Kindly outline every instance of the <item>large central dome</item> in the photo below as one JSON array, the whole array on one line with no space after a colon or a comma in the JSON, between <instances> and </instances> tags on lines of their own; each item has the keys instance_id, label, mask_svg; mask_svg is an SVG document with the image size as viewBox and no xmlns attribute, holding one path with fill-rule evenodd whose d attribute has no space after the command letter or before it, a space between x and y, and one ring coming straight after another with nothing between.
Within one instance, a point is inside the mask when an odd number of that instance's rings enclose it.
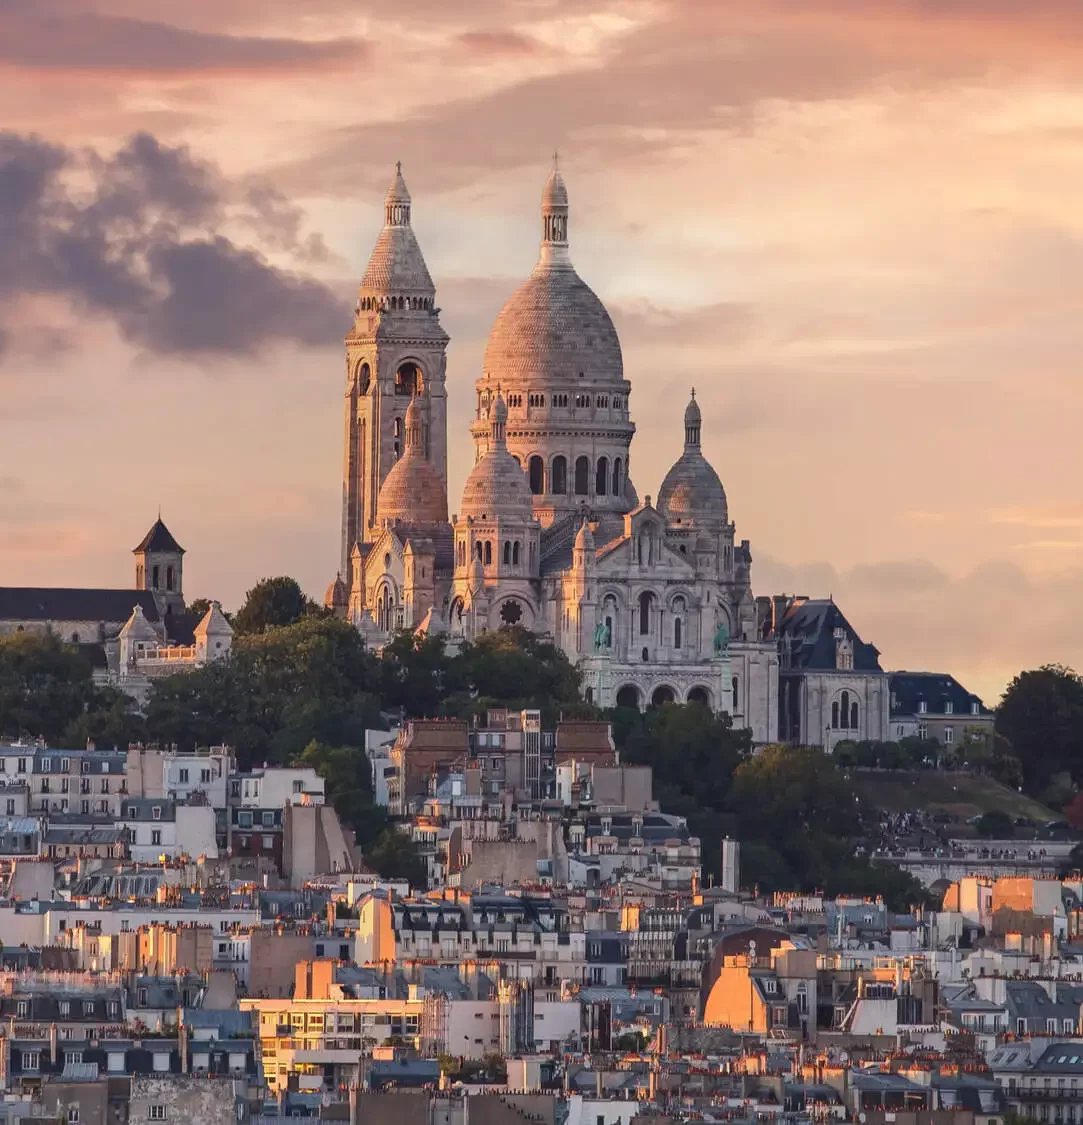
<instances>
[{"instance_id":1,"label":"large central dome","mask_svg":"<svg viewBox=\"0 0 1083 1125\"><path fill-rule=\"evenodd\" d=\"M547 382L579 380L596 384L623 382L623 365L620 343L610 316L599 298L575 271L568 254L568 198L562 175L554 168L542 198L543 236L540 259L530 277L512 294L495 321L488 340L484 361L484 377L506 389L542 389Z\"/></svg>"}]
</instances>

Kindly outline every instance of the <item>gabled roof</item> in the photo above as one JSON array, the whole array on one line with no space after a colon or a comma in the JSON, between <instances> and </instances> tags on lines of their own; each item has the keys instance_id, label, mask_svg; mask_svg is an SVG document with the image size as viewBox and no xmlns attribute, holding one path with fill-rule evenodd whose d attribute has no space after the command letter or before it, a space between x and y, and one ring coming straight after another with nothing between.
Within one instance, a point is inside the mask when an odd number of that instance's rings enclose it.
<instances>
[{"instance_id":1,"label":"gabled roof","mask_svg":"<svg viewBox=\"0 0 1083 1125\"><path fill-rule=\"evenodd\" d=\"M920 702L925 702L927 715L948 714L947 703L951 704L951 713L958 715L973 714L972 704L977 704L977 715L989 716L991 712L977 695L968 692L952 675L943 673L898 671L890 673L891 716L918 714Z\"/></svg>"},{"instance_id":2,"label":"gabled roof","mask_svg":"<svg viewBox=\"0 0 1083 1125\"><path fill-rule=\"evenodd\" d=\"M798 601L789 608L776 626L776 637L790 641L790 670L832 670L836 668L836 629L844 630L853 643L853 671L858 672L882 672L875 646L864 643L832 599L808 599Z\"/></svg>"},{"instance_id":3,"label":"gabled roof","mask_svg":"<svg viewBox=\"0 0 1083 1125\"><path fill-rule=\"evenodd\" d=\"M0 621L55 621L121 624L129 618L135 605L139 605L148 621L157 622L161 619L152 592L127 589L104 589L0 587Z\"/></svg>"},{"instance_id":4,"label":"gabled roof","mask_svg":"<svg viewBox=\"0 0 1083 1125\"><path fill-rule=\"evenodd\" d=\"M136 548L133 549L133 553L152 552L170 552L183 554L184 552L159 516Z\"/></svg>"}]
</instances>

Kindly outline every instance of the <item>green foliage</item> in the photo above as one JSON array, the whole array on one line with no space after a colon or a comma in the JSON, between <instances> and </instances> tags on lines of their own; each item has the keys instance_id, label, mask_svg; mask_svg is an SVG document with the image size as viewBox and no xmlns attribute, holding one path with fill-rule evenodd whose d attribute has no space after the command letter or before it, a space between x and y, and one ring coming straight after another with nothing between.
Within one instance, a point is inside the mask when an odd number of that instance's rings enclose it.
<instances>
[{"instance_id":1,"label":"green foliage","mask_svg":"<svg viewBox=\"0 0 1083 1125\"><path fill-rule=\"evenodd\" d=\"M23 632L0 638L0 734L9 737L41 737L51 744L83 744L91 737L100 745L126 748L128 741L140 734L141 724L130 703L121 693L94 685L92 664L79 648L62 642L53 635Z\"/></svg>"},{"instance_id":2,"label":"green foliage","mask_svg":"<svg viewBox=\"0 0 1083 1125\"><path fill-rule=\"evenodd\" d=\"M307 597L295 579L285 576L259 580L247 593L244 603L232 618L232 625L237 635L263 633L270 629L295 624L307 615L321 615L323 610Z\"/></svg>"},{"instance_id":3,"label":"green foliage","mask_svg":"<svg viewBox=\"0 0 1083 1125\"><path fill-rule=\"evenodd\" d=\"M979 819L976 825L977 836L987 839L1011 839L1014 835L1014 820L1008 813L998 809L994 809L983 814Z\"/></svg>"},{"instance_id":4,"label":"green foliage","mask_svg":"<svg viewBox=\"0 0 1083 1125\"><path fill-rule=\"evenodd\" d=\"M386 809L373 803L372 771L363 748L355 746L330 747L317 741L310 741L298 759L299 764L311 766L325 781L326 799L335 809L342 823L355 831L358 846L364 851L378 839L389 825Z\"/></svg>"},{"instance_id":5,"label":"green foliage","mask_svg":"<svg viewBox=\"0 0 1083 1125\"><path fill-rule=\"evenodd\" d=\"M648 1042L648 1036L641 1030L634 1029L622 1033L615 1041L614 1046L616 1050L631 1053L640 1053L645 1050Z\"/></svg>"},{"instance_id":6,"label":"green foliage","mask_svg":"<svg viewBox=\"0 0 1083 1125\"><path fill-rule=\"evenodd\" d=\"M1035 670L1025 671L1016 676L1007 687L996 715L996 731L1008 741L1021 764L1024 789L1034 795L1045 791L1060 773L1067 772L1077 786L1083 783L1083 679L1069 668L1057 665L1047 665Z\"/></svg>"},{"instance_id":7,"label":"green foliage","mask_svg":"<svg viewBox=\"0 0 1083 1125\"><path fill-rule=\"evenodd\" d=\"M211 600L207 598L197 598L186 603L186 610L188 614L201 618L207 613L211 606Z\"/></svg>"},{"instance_id":8,"label":"green foliage","mask_svg":"<svg viewBox=\"0 0 1083 1125\"><path fill-rule=\"evenodd\" d=\"M382 830L367 850L363 848L363 858L367 866L386 879L406 879L412 888L427 889L427 872L425 863L413 841L404 833L389 825Z\"/></svg>"},{"instance_id":9,"label":"green foliage","mask_svg":"<svg viewBox=\"0 0 1083 1125\"><path fill-rule=\"evenodd\" d=\"M292 625L236 638L230 659L154 682L146 706L147 729L152 737L188 748L222 742L234 746L242 770L259 761L283 763L296 759L313 740L332 746L364 747L364 729L383 727L378 704L379 672L375 660L365 649L357 629L335 617L306 617Z\"/></svg>"}]
</instances>

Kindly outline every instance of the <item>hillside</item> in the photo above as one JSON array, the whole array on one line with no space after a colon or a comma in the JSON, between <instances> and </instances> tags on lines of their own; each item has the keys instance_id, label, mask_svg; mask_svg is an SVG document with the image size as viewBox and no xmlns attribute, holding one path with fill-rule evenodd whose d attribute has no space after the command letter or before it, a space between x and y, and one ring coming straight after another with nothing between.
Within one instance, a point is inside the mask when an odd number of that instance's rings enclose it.
<instances>
[{"instance_id":1,"label":"hillside","mask_svg":"<svg viewBox=\"0 0 1083 1125\"><path fill-rule=\"evenodd\" d=\"M1041 825L1050 820L1059 819L1060 814L1024 794L1004 786L989 777L961 773L945 773L931 770L917 771L886 771L854 769L851 773L853 786L863 802L887 811L900 812L921 808L932 814L942 813L954 817L949 831L959 835L970 834L973 830L967 820L999 808L1014 818L1025 817Z\"/></svg>"}]
</instances>

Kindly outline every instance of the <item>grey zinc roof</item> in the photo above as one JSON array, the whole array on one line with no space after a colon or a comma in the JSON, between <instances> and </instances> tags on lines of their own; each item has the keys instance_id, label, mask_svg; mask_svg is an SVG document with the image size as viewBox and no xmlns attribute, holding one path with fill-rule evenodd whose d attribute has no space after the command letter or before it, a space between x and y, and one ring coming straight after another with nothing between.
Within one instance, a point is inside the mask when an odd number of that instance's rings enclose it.
<instances>
[{"instance_id":1,"label":"grey zinc roof","mask_svg":"<svg viewBox=\"0 0 1083 1125\"><path fill-rule=\"evenodd\" d=\"M874 645L864 643L832 599L811 599L800 603L788 611L776 626L777 636L790 640L790 667L794 670L833 670L836 666L836 644L834 634L835 629L843 629L852 640L854 651L854 670L858 672L880 672L879 654Z\"/></svg>"},{"instance_id":2,"label":"grey zinc roof","mask_svg":"<svg viewBox=\"0 0 1083 1125\"><path fill-rule=\"evenodd\" d=\"M991 714L977 695L969 692L951 675L943 673L898 671L889 673L891 696L891 716L913 715L918 712L920 702L926 703L926 712L931 715L947 714L946 706L950 701L954 715L967 715L972 713L972 704L978 704L978 714L987 716Z\"/></svg>"},{"instance_id":3,"label":"grey zinc roof","mask_svg":"<svg viewBox=\"0 0 1083 1125\"><path fill-rule=\"evenodd\" d=\"M87 622L94 625L119 626L130 617L134 606L139 605L148 621L158 622L160 618L154 598L150 592L131 589L94 589L38 587L0 587L0 621L58 621Z\"/></svg>"}]
</instances>

